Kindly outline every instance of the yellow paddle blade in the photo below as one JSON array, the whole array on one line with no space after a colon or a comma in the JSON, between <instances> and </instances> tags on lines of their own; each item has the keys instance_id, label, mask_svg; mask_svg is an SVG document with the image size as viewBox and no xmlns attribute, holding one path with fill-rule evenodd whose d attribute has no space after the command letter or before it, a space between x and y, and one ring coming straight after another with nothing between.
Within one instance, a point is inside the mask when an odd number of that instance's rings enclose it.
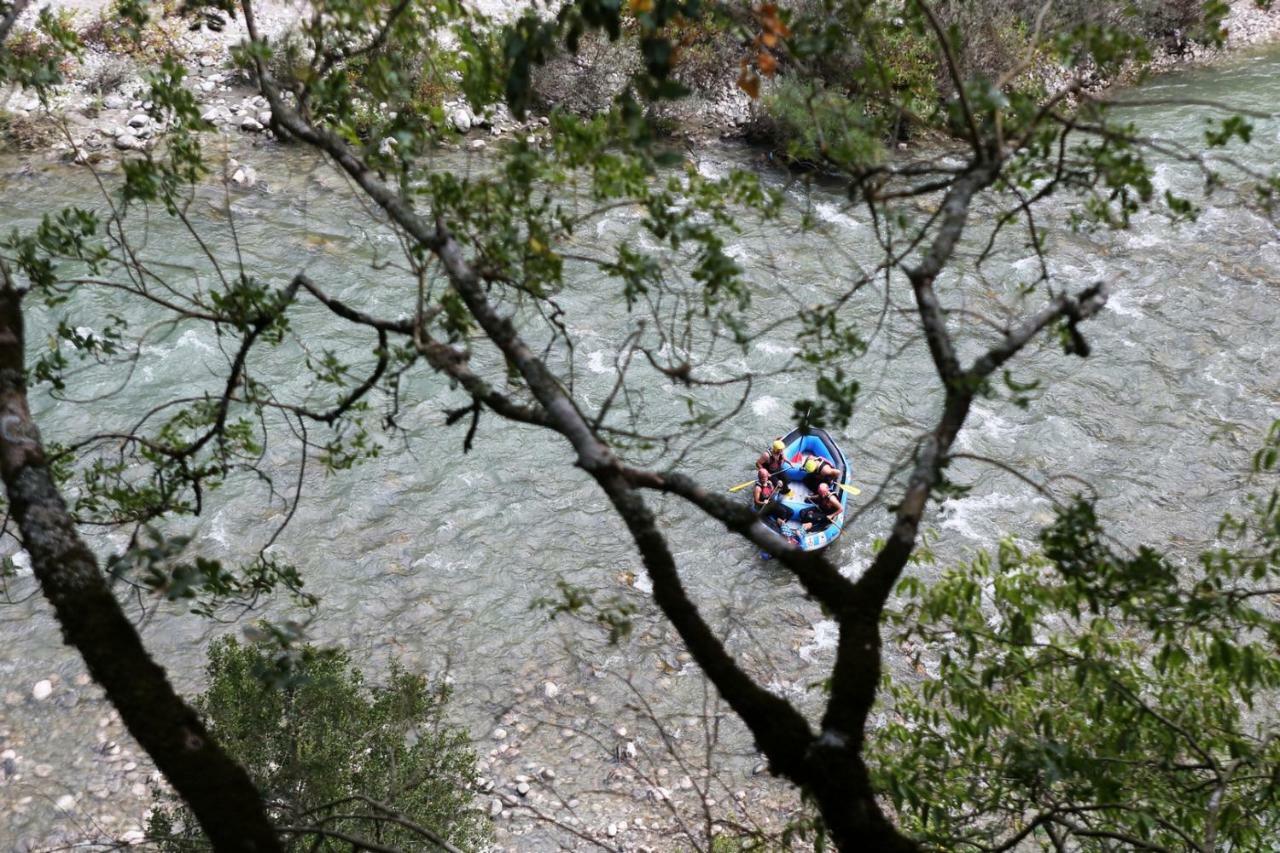
<instances>
[{"instance_id":1,"label":"yellow paddle blade","mask_svg":"<svg viewBox=\"0 0 1280 853\"><path fill-rule=\"evenodd\" d=\"M855 486L841 483L839 484L839 488L852 495L856 496L861 494L861 489Z\"/></svg>"},{"instance_id":2,"label":"yellow paddle blade","mask_svg":"<svg viewBox=\"0 0 1280 853\"><path fill-rule=\"evenodd\" d=\"M728 488L728 492L735 493L744 489L754 484L757 480L752 480Z\"/></svg>"}]
</instances>

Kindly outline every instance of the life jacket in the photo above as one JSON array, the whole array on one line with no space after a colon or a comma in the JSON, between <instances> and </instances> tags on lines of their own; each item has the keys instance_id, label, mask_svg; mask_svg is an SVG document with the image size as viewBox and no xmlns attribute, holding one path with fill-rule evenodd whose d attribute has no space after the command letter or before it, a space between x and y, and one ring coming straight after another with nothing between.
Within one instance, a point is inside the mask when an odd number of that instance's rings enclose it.
<instances>
[{"instance_id":1,"label":"life jacket","mask_svg":"<svg viewBox=\"0 0 1280 853\"><path fill-rule=\"evenodd\" d=\"M772 479L768 479L762 483L757 480L756 487L761 490L761 498L758 502L762 504L768 501L776 493L776 488Z\"/></svg>"},{"instance_id":2,"label":"life jacket","mask_svg":"<svg viewBox=\"0 0 1280 853\"><path fill-rule=\"evenodd\" d=\"M783 452L778 452L770 451L763 467L772 474L780 472L786 464L786 459Z\"/></svg>"}]
</instances>

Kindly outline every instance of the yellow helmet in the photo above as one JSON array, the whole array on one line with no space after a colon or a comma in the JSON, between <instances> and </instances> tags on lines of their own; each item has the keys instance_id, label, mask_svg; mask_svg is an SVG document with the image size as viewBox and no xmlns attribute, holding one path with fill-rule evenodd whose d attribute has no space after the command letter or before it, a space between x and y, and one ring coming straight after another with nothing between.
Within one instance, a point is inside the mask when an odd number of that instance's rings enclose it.
<instances>
[{"instance_id":1,"label":"yellow helmet","mask_svg":"<svg viewBox=\"0 0 1280 853\"><path fill-rule=\"evenodd\" d=\"M785 444L780 440L775 440L772 444L772 450L782 452L785 448Z\"/></svg>"},{"instance_id":2,"label":"yellow helmet","mask_svg":"<svg viewBox=\"0 0 1280 853\"><path fill-rule=\"evenodd\" d=\"M806 460L803 467L806 472L811 473L816 472L821 464L821 460L816 457L811 457Z\"/></svg>"}]
</instances>

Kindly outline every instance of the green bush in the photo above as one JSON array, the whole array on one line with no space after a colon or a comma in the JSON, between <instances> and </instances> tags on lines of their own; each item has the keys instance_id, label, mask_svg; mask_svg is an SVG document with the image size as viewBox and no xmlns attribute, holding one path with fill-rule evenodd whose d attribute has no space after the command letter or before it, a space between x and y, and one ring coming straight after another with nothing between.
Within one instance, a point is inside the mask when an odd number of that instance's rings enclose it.
<instances>
[{"instance_id":1,"label":"green bush","mask_svg":"<svg viewBox=\"0 0 1280 853\"><path fill-rule=\"evenodd\" d=\"M470 850L483 846L489 837L488 819L473 807L468 783L476 761L465 732L442 721L448 693L422 678L394 668L384 686L368 686L345 652L317 654L309 648L283 680L274 660L260 649L228 638L211 645L208 664L209 688L194 703L223 747L245 765L270 807L272 820L280 827L322 826L327 830L409 850L433 849L423 835L387 818L391 812ZM191 814L174 796L160 795L147 829L154 842L164 851L187 851L208 846ZM349 850L351 845L312 835L288 833L283 838L288 850Z\"/></svg>"},{"instance_id":2,"label":"green bush","mask_svg":"<svg viewBox=\"0 0 1280 853\"><path fill-rule=\"evenodd\" d=\"M878 130L860 103L844 95L788 76L777 80L762 100L762 112L757 118L755 132L760 140L781 148L792 163L814 166L827 162L844 165L867 164L879 161L883 156L883 147Z\"/></svg>"}]
</instances>

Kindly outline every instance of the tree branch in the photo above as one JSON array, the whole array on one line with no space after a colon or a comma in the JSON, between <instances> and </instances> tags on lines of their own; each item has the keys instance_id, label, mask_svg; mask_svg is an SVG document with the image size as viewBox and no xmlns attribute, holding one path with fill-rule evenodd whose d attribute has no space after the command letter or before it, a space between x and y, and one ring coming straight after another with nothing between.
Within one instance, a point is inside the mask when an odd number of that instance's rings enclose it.
<instances>
[{"instance_id":1,"label":"tree branch","mask_svg":"<svg viewBox=\"0 0 1280 853\"><path fill-rule=\"evenodd\" d=\"M220 749L194 712L175 692L163 669L149 656L137 633L110 590L90 549L81 539L52 478L38 431L29 411L24 376L24 344L21 294L11 287L0 288L0 468L10 505L44 594L53 607L66 642L79 651L94 679L100 684L132 734L191 808L216 850L273 853L282 849L267 816L260 795L243 768Z\"/></svg>"}]
</instances>

